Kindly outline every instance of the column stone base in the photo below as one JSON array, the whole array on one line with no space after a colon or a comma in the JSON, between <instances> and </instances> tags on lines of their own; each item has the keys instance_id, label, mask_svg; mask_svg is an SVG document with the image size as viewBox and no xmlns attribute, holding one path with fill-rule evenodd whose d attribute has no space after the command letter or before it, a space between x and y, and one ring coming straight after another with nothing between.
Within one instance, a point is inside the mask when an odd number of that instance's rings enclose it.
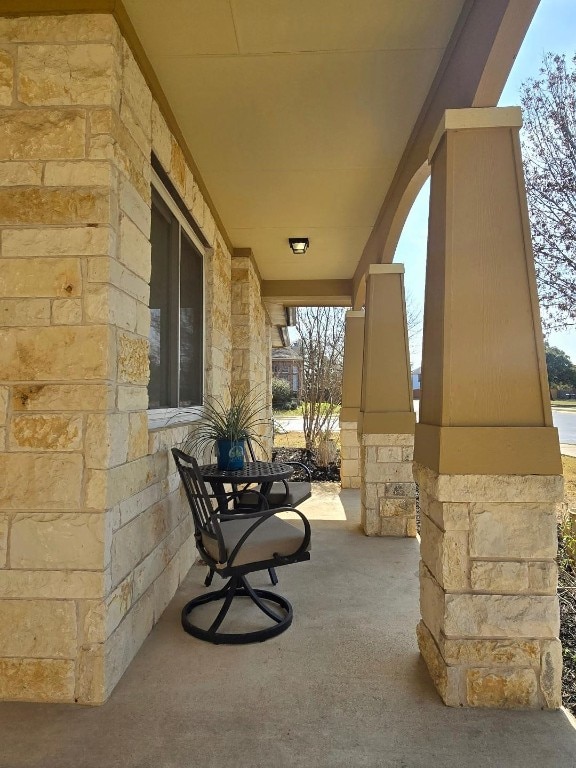
<instances>
[{"instance_id":1,"label":"column stone base","mask_svg":"<svg viewBox=\"0 0 576 768\"><path fill-rule=\"evenodd\" d=\"M412 465L414 436L410 434L362 434L360 441L361 490L361 519L365 534L369 536L383 536L412 537L416 536L416 487L412 474Z\"/></svg>"},{"instance_id":2,"label":"column stone base","mask_svg":"<svg viewBox=\"0 0 576 768\"><path fill-rule=\"evenodd\" d=\"M559 609L557 595L556 538L556 511L562 498L563 482L560 476L524 476L440 475L416 463L413 471L420 490L421 533L420 598L422 619L417 630L419 647L434 683L445 703L450 706L556 709L561 706L562 651L559 639Z\"/></svg>"},{"instance_id":3,"label":"column stone base","mask_svg":"<svg viewBox=\"0 0 576 768\"><path fill-rule=\"evenodd\" d=\"M358 438L356 421L348 422L340 422L341 458L341 467L340 471L341 483L341 488L360 488L360 448Z\"/></svg>"}]
</instances>

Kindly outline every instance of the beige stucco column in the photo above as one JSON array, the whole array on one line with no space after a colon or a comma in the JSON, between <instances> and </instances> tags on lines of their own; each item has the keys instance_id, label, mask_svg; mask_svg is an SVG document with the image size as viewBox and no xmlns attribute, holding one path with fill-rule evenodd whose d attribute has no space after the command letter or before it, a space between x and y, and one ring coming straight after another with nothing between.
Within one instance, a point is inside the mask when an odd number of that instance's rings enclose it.
<instances>
[{"instance_id":1,"label":"beige stucco column","mask_svg":"<svg viewBox=\"0 0 576 768\"><path fill-rule=\"evenodd\" d=\"M412 461L415 414L413 408L403 277L405 268L400 264L378 265L369 267L367 283L361 403L358 425L361 467L361 502L362 524L366 535L397 536L415 536L415 487L412 476Z\"/></svg>"},{"instance_id":2,"label":"beige stucco column","mask_svg":"<svg viewBox=\"0 0 576 768\"><path fill-rule=\"evenodd\" d=\"M358 420L360 411L364 339L364 323L365 315L364 310L347 312L345 322L344 358L342 386L342 405L340 413L341 461L341 480L342 488L360 488L360 450L358 438Z\"/></svg>"},{"instance_id":3,"label":"beige stucco column","mask_svg":"<svg viewBox=\"0 0 576 768\"><path fill-rule=\"evenodd\" d=\"M414 475L419 485L422 521L421 605L422 619L418 631L420 648L443 700L450 705L551 708L560 707L561 661L558 602L556 595L556 504L563 494L558 436L552 425L519 143L520 112L519 108L448 110L431 149L432 176L422 372L423 380L420 421L416 428Z\"/></svg>"}]
</instances>

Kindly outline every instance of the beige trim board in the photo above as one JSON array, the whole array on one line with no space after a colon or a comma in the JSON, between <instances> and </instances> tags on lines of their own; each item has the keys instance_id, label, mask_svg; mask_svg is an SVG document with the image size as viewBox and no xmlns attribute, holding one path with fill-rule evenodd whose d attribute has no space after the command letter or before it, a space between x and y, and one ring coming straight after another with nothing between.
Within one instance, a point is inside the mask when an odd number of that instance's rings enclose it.
<instances>
[{"instance_id":1,"label":"beige trim board","mask_svg":"<svg viewBox=\"0 0 576 768\"><path fill-rule=\"evenodd\" d=\"M418 423L415 432L415 446L414 461L440 474L450 475L562 475L562 470L557 429L552 427L447 427Z\"/></svg>"},{"instance_id":2,"label":"beige trim board","mask_svg":"<svg viewBox=\"0 0 576 768\"><path fill-rule=\"evenodd\" d=\"M356 407L344 407L340 409L339 422L341 424L347 422L356 422L357 424L360 414L360 409Z\"/></svg>"},{"instance_id":3,"label":"beige trim board","mask_svg":"<svg viewBox=\"0 0 576 768\"><path fill-rule=\"evenodd\" d=\"M109 13L113 15L123 36L130 48L170 130L180 147L197 185L214 219L218 229L228 249L232 252L233 246L201 175L160 83L133 26L128 13L120 0L0 0L0 16L52 15Z\"/></svg>"},{"instance_id":4,"label":"beige trim board","mask_svg":"<svg viewBox=\"0 0 576 768\"><path fill-rule=\"evenodd\" d=\"M522 127L522 112L519 106L505 107L468 108L458 109L447 109L444 113L437 128L431 143L428 155L428 162L432 159L445 132L449 130L457 130L514 127Z\"/></svg>"},{"instance_id":5,"label":"beige trim board","mask_svg":"<svg viewBox=\"0 0 576 768\"><path fill-rule=\"evenodd\" d=\"M360 413L358 417L358 434L414 434L415 428L415 412L372 412Z\"/></svg>"},{"instance_id":6,"label":"beige trim board","mask_svg":"<svg viewBox=\"0 0 576 768\"><path fill-rule=\"evenodd\" d=\"M359 310L349 310L345 313L345 317L348 318L364 318L365 316L365 311L366 310L363 309Z\"/></svg>"},{"instance_id":7,"label":"beige trim board","mask_svg":"<svg viewBox=\"0 0 576 768\"><path fill-rule=\"evenodd\" d=\"M272 298L287 305L298 306L342 306L347 307L351 306L351 291L352 285L350 280L264 280L262 284L262 298Z\"/></svg>"},{"instance_id":8,"label":"beige trim board","mask_svg":"<svg viewBox=\"0 0 576 768\"><path fill-rule=\"evenodd\" d=\"M380 263L376 264L371 264L368 269L367 273L368 275L387 274L404 274L405 270L404 265L400 263L391 263L383 264Z\"/></svg>"}]
</instances>

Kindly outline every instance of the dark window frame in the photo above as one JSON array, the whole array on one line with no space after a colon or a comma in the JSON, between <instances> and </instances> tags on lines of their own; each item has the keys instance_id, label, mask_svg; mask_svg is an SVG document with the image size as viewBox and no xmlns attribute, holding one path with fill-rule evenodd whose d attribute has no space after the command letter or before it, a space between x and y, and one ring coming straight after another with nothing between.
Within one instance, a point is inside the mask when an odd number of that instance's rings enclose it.
<instances>
[{"instance_id":1,"label":"dark window frame","mask_svg":"<svg viewBox=\"0 0 576 768\"><path fill-rule=\"evenodd\" d=\"M206 341L205 266L206 251L187 219L181 214L179 203L156 175L152 187L152 206L169 226L168 267L167 271L168 291L168 332L166 336L167 344L164 349L168 371L168 384L165 394L169 403L154 406L148 405L149 419L158 420L163 417L172 419L180 413L186 415L190 409L202 408L205 390L205 347ZM181 328L180 321L181 299L181 284L180 263L183 238L187 241L196 256L200 259L201 267L201 343L199 349L200 364L195 370L198 374L199 402L184 406L180 404L180 376Z\"/></svg>"}]
</instances>

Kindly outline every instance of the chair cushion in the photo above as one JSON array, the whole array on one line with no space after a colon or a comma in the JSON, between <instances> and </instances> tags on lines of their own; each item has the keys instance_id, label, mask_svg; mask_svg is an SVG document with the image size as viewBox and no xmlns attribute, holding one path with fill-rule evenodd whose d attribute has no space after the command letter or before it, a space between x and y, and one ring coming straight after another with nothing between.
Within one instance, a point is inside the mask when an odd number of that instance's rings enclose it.
<instances>
[{"instance_id":1,"label":"chair cushion","mask_svg":"<svg viewBox=\"0 0 576 768\"><path fill-rule=\"evenodd\" d=\"M307 481L288 481L288 488L289 490L287 498L285 486L282 482L274 482L267 498L269 507L273 508L277 506L288 505L296 507L301 503L311 497L311 483Z\"/></svg>"},{"instance_id":2,"label":"chair cushion","mask_svg":"<svg viewBox=\"0 0 576 768\"><path fill-rule=\"evenodd\" d=\"M259 525L244 543L231 566L245 565L273 559L275 553L286 556L294 554L302 543L304 536L303 530L273 515ZM221 526L224 541L229 556L240 538L257 520L253 519L222 521ZM215 541L207 537L203 537L203 543L209 554L218 561L218 547Z\"/></svg>"}]
</instances>

